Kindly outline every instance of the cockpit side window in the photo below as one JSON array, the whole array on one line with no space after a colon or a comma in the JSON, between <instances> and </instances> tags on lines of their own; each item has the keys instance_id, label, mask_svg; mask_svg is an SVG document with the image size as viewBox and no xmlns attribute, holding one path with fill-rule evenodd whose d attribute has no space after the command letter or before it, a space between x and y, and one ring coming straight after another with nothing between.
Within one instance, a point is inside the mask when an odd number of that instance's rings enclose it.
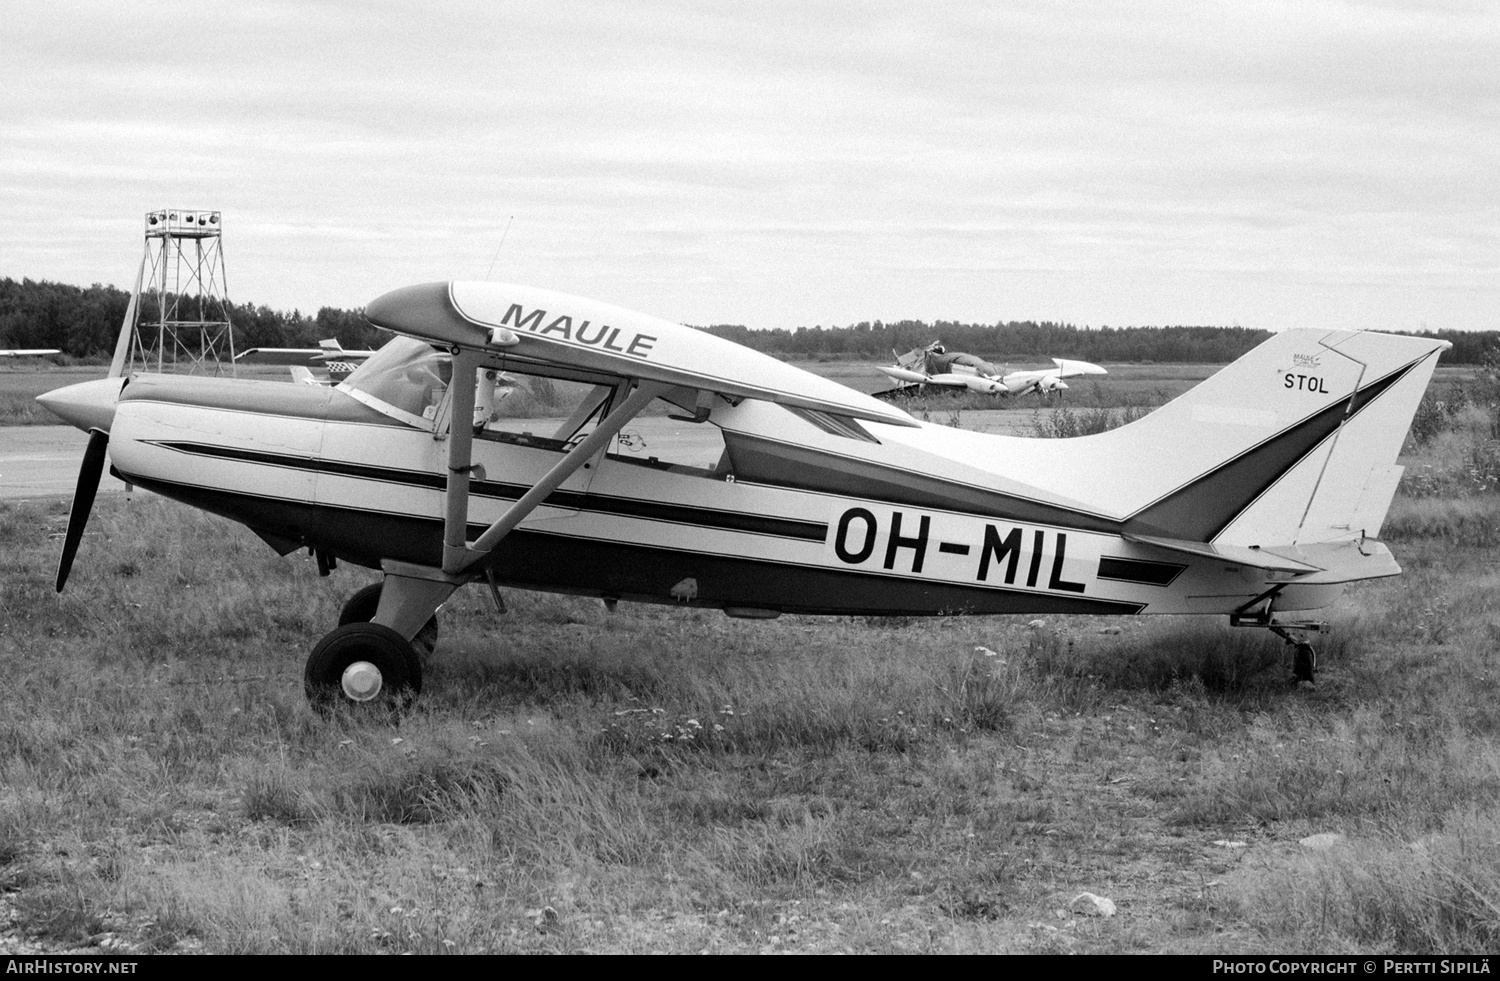
<instances>
[{"instance_id":1,"label":"cockpit side window","mask_svg":"<svg viewBox=\"0 0 1500 981\"><path fill-rule=\"evenodd\" d=\"M447 354L413 338L397 337L376 352L337 386L338 390L391 417L419 428L432 429L452 374L451 357Z\"/></svg>"}]
</instances>

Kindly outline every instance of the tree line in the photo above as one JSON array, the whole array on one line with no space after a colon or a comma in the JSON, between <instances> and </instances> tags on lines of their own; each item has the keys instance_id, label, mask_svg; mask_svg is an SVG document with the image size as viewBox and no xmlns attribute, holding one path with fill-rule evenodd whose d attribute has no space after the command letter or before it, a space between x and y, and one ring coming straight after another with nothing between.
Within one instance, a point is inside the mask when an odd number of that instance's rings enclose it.
<instances>
[{"instance_id":1,"label":"tree line","mask_svg":"<svg viewBox=\"0 0 1500 981\"><path fill-rule=\"evenodd\" d=\"M78 359L107 358L112 354L129 303L130 293L112 286L97 284L85 288L47 281L18 280L0 278L0 348L57 348ZM183 297L176 317L202 315L207 319L227 319L232 322L237 350L253 347L315 347L320 339L335 337L347 348L377 347L390 335L368 324L362 311L323 307L310 317L295 309L289 313L272 309L264 305L227 303L227 311L210 302L208 310L198 310L196 297ZM151 323L159 316L156 297L142 296L140 322Z\"/></svg>"},{"instance_id":2,"label":"tree line","mask_svg":"<svg viewBox=\"0 0 1500 981\"><path fill-rule=\"evenodd\" d=\"M1228 363L1270 335L1265 330L1208 326L1086 327L1054 322L1013 321L984 324L943 321L902 320L897 322L865 321L850 325L754 330L742 325L712 325L702 329L756 350L784 358L889 361L893 355L940 340L949 350L969 352L996 362L1066 358L1097 362ZM130 300L128 291L98 284L83 288L63 283L0 278L0 348L57 348L77 358L106 358L111 354ZM348 349L378 347L390 335L366 322L362 309L321 308L313 315L273 310L264 305L229 303L227 311L238 351L254 347L313 347L322 339L335 338ZM1443 356L1446 364L1482 364L1500 352L1500 332L1422 331L1421 335L1450 341L1454 348ZM157 314L154 297L143 297L141 319L149 323Z\"/></svg>"},{"instance_id":3,"label":"tree line","mask_svg":"<svg viewBox=\"0 0 1500 981\"><path fill-rule=\"evenodd\" d=\"M1080 327L1066 323L1021 321L975 324L941 321L903 320L895 323L863 322L846 327L753 330L737 325L717 325L706 328L712 333L760 351L791 359L850 359L890 361L893 352L902 353L938 340L950 351L964 351L997 363L1065 358L1097 362L1225 364L1233 360L1269 337L1271 332L1259 329L1207 326ZM1454 347L1442 356L1445 364L1483 364L1500 354L1500 331L1444 331L1402 332L1450 341Z\"/></svg>"}]
</instances>

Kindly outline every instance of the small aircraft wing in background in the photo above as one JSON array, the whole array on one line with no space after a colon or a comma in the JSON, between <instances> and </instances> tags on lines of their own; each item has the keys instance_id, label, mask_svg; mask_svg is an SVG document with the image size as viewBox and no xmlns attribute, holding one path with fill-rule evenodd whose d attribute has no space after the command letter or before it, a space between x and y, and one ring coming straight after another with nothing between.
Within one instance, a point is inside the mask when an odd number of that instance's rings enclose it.
<instances>
[{"instance_id":1,"label":"small aircraft wing in background","mask_svg":"<svg viewBox=\"0 0 1500 981\"><path fill-rule=\"evenodd\" d=\"M882 366L877 369L898 383L897 388L877 394L886 397L897 394L909 394L915 389L928 385L966 389L976 392L1000 396L1020 395L1034 391L1045 394L1068 388L1063 379L1088 374L1107 374L1104 368L1087 362L1053 358L1054 368L1004 373L988 362L967 353L947 353L941 343L935 342L926 348L920 348L896 357L896 366Z\"/></svg>"},{"instance_id":2,"label":"small aircraft wing in background","mask_svg":"<svg viewBox=\"0 0 1500 981\"><path fill-rule=\"evenodd\" d=\"M263 347L251 348L237 355L235 359L236 364L283 365L288 367L294 380L301 383L329 385L339 383L376 352L368 350L344 350L336 339L326 339L319 342L319 348L277 348Z\"/></svg>"},{"instance_id":3,"label":"small aircraft wing in background","mask_svg":"<svg viewBox=\"0 0 1500 981\"><path fill-rule=\"evenodd\" d=\"M0 357L40 357L54 355L62 353L59 349L0 349Z\"/></svg>"},{"instance_id":4,"label":"small aircraft wing in background","mask_svg":"<svg viewBox=\"0 0 1500 981\"><path fill-rule=\"evenodd\" d=\"M1003 382L1009 394L1019 395L1034 391L1044 394L1069 388L1063 379L1083 375L1097 375L1108 374L1104 368L1084 361L1053 358L1055 368L1038 370L1013 372L1004 376Z\"/></svg>"}]
</instances>

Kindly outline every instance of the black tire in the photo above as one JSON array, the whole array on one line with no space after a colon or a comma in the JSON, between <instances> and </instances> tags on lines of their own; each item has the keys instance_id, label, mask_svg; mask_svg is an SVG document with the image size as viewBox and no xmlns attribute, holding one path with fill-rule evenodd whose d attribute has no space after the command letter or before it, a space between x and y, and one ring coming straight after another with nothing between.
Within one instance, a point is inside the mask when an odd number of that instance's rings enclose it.
<instances>
[{"instance_id":1,"label":"black tire","mask_svg":"<svg viewBox=\"0 0 1500 981\"><path fill-rule=\"evenodd\" d=\"M370 622L377 612L383 583L378 582L366 586L352 594L341 609L339 625ZM439 638L439 623L435 613L412 639L411 644L423 661L430 659L436 649Z\"/></svg>"},{"instance_id":2,"label":"black tire","mask_svg":"<svg viewBox=\"0 0 1500 981\"><path fill-rule=\"evenodd\" d=\"M1294 645L1293 666L1294 682L1314 682L1316 658L1315 651L1311 644L1303 642Z\"/></svg>"},{"instance_id":3,"label":"black tire","mask_svg":"<svg viewBox=\"0 0 1500 981\"><path fill-rule=\"evenodd\" d=\"M402 713L413 704L422 688L421 661L409 643L391 628L378 624L357 622L339 626L324 637L313 649L306 663L304 674L305 693L313 709L328 715L341 709L358 714L390 715ZM363 665L357 674L346 677L346 672L354 665ZM360 695L354 690L362 683L368 692Z\"/></svg>"}]
</instances>

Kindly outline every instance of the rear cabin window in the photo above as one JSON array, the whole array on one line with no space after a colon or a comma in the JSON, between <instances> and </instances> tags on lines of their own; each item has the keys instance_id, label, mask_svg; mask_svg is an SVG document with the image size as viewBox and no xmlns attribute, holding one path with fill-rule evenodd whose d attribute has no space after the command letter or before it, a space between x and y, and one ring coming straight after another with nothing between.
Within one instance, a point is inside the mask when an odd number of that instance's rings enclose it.
<instances>
[{"instance_id":1,"label":"rear cabin window","mask_svg":"<svg viewBox=\"0 0 1500 981\"><path fill-rule=\"evenodd\" d=\"M475 417L476 433L480 438L561 450L589 435L608 411L616 389L614 384L601 381L567 379L494 368L481 368L478 374Z\"/></svg>"},{"instance_id":2,"label":"rear cabin window","mask_svg":"<svg viewBox=\"0 0 1500 981\"><path fill-rule=\"evenodd\" d=\"M693 422L694 406L691 391L678 390L681 399L657 398L615 437L608 455L611 460L650 467L677 473L720 479L732 473L722 430L712 422L712 411L707 421Z\"/></svg>"}]
</instances>

